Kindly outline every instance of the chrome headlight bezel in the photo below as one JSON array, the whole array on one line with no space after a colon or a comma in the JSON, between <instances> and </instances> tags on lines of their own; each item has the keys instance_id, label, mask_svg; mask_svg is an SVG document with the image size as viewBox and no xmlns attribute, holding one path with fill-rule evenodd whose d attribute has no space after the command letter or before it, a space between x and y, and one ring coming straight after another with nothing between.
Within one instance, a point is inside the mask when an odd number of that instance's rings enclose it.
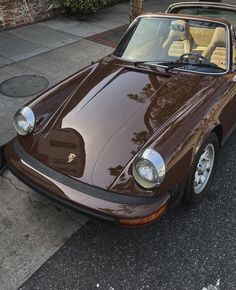
<instances>
[{"instance_id":1,"label":"chrome headlight bezel","mask_svg":"<svg viewBox=\"0 0 236 290\"><path fill-rule=\"evenodd\" d=\"M13 122L15 129L19 135L24 136L31 134L33 132L35 125L35 117L34 113L30 107L24 107L17 111L15 115L14 114Z\"/></svg>"},{"instance_id":2,"label":"chrome headlight bezel","mask_svg":"<svg viewBox=\"0 0 236 290\"><path fill-rule=\"evenodd\" d=\"M148 148L141 152L136 158L133 163L132 168L133 177L139 185L146 189L152 189L152 188L160 186L163 181L165 177L166 169L165 163L161 155L156 151L152 149ZM153 180L149 180L140 174L140 170L139 170L138 166L141 166L142 163L148 165L153 174Z\"/></svg>"}]
</instances>

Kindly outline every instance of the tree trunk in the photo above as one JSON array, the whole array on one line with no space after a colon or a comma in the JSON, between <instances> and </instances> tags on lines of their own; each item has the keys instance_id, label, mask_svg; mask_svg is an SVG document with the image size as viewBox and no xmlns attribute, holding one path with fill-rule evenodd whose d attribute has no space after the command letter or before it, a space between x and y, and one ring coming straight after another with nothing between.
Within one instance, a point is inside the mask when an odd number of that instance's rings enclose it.
<instances>
[{"instance_id":1,"label":"tree trunk","mask_svg":"<svg viewBox=\"0 0 236 290\"><path fill-rule=\"evenodd\" d=\"M131 22L138 16L143 12L144 4L144 0L130 0L130 12L129 14L130 18L130 22Z\"/></svg>"}]
</instances>

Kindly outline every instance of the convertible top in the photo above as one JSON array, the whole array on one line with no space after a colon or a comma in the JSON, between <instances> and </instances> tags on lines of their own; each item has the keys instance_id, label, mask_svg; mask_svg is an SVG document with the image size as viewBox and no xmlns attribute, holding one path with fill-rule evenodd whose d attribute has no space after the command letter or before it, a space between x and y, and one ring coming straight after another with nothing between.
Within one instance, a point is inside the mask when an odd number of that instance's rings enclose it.
<instances>
[{"instance_id":1,"label":"convertible top","mask_svg":"<svg viewBox=\"0 0 236 290\"><path fill-rule=\"evenodd\" d=\"M169 13L173 11L174 9L179 8L200 7L205 8L215 8L219 9L228 10L236 12L236 5L228 4L224 3L208 2L201 2L191 1L189 2L180 2L171 4L168 8L166 12Z\"/></svg>"},{"instance_id":2,"label":"convertible top","mask_svg":"<svg viewBox=\"0 0 236 290\"><path fill-rule=\"evenodd\" d=\"M198 16L203 16L209 18L214 18L227 20L228 22L234 26L236 26L236 5L228 4L224 3L208 2L198 2L194 1L196 2L183 2L175 3L169 6L166 12L167 13L184 14Z\"/></svg>"}]
</instances>

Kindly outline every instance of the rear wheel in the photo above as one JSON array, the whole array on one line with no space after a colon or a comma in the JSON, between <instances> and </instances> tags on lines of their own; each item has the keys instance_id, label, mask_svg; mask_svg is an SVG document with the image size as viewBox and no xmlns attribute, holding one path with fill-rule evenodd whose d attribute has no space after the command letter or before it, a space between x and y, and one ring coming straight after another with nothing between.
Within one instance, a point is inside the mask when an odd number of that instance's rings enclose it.
<instances>
[{"instance_id":1,"label":"rear wheel","mask_svg":"<svg viewBox=\"0 0 236 290\"><path fill-rule=\"evenodd\" d=\"M219 139L215 133L211 133L205 140L199 150L194 160L189 178L187 184L185 193L185 197L186 201L190 204L198 204L203 200L207 193L212 183L213 178L215 173L218 159L219 147Z\"/></svg>"}]
</instances>

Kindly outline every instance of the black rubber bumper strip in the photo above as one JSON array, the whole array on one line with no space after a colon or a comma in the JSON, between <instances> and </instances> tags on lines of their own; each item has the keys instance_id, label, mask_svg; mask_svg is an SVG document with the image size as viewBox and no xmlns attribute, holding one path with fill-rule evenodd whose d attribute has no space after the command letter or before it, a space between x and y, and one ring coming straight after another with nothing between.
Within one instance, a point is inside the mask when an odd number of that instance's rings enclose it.
<instances>
[{"instance_id":1,"label":"black rubber bumper strip","mask_svg":"<svg viewBox=\"0 0 236 290\"><path fill-rule=\"evenodd\" d=\"M160 202L163 198L163 196L157 197L143 197L127 195L124 195L99 188L95 187L74 179L74 178L65 175L51 168L34 158L26 152L24 150L17 139L16 139L13 145L15 151L18 156L33 168L34 168L38 171L54 180L83 193L99 199L105 200L110 202L122 204L139 205L146 205Z\"/></svg>"},{"instance_id":2,"label":"black rubber bumper strip","mask_svg":"<svg viewBox=\"0 0 236 290\"><path fill-rule=\"evenodd\" d=\"M64 207L67 207L80 213L90 218L97 218L101 219L106 222L111 223L116 223L117 219L109 216L81 206L78 203L74 202L67 198L64 198L41 187L40 187L33 182L27 177L22 174L13 167L9 165L6 167L21 181L37 192L57 203Z\"/></svg>"}]
</instances>

